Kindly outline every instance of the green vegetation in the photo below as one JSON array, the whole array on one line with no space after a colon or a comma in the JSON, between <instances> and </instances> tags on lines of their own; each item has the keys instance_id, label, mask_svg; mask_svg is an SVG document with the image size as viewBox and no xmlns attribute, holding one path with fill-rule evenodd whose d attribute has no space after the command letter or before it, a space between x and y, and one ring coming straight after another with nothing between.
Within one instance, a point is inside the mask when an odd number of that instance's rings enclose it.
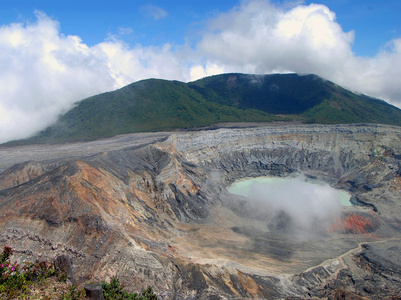
<instances>
[{"instance_id":1,"label":"green vegetation","mask_svg":"<svg viewBox=\"0 0 401 300\"><path fill-rule=\"evenodd\" d=\"M78 289L76 285L67 284L67 274L61 273L54 269L53 264L45 261L25 262L21 267L17 262L11 263L10 258L13 250L9 247L5 247L3 251L0 255L0 299L49 299L72 300L87 299L85 293L85 289ZM124 286L120 283L118 277L110 279L110 283L102 282L101 285L106 300L157 300L158 296L153 292L151 287L143 291L140 297L137 293L129 293L124 290Z\"/></svg>"},{"instance_id":2,"label":"green vegetation","mask_svg":"<svg viewBox=\"0 0 401 300\"><path fill-rule=\"evenodd\" d=\"M25 294L30 294L31 290L43 286L45 280L49 278L57 275L52 265L46 262L41 261L37 261L33 263L29 262L25 262L23 266L20 266L15 260L14 264L10 262L10 257L12 253L12 249L9 247L5 247L3 251L0 255L0 296L7 299L15 299L21 297L22 299Z\"/></svg>"},{"instance_id":3,"label":"green vegetation","mask_svg":"<svg viewBox=\"0 0 401 300\"><path fill-rule=\"evenodd\" d=\"M143 291L141 297L136 293L129 293L124 290L124 286L120 283L118 278L115 277L110 280L110 283L102 282L102 288L105 300L158 300L158 295L154 294L151 287Z\"/></svg>"},{"instance_id":4,"label":"green vegetation","mask_svg":"<svg viewBox=\"0 0 401 300\"><path fill-rule=\"evenodd\" d=\"M297 121L308 123L335 124L342 123L377 123L401 125L401 110L382 101L362 95L357 95L315 75L280 74L268 75L224 74L209 77L189 83L154 79L142 80L112 92L105 93L82 100L72 109L60 117L57 123L30 139L13 143L67 142L93 140L125 133L182 129L207 126L225 122L252 122Z\"/></svg>"},{"instance_id":5,"label":"green vegetation","mask_svg":"<svg viewBox=\"0 0 401 300\"><path fill-rule=\"evenodd\" d=\"M255 110L245 110L224 106L208 101L184 83L173 81L151 79L134 83L122 89L89 98L78 103L77 106L61 117L55 125L46 129L30 141L34 142L52 139L58 142L84 140L92 140L124 133L154 131L173 130L179 128L188 128L205 126L220 122L226 122L247 120L254 121L269 121L283 118L275 118L267 113Z\"/></svg>"},{"instance_id":6,"label":"green vegetation","mask_svg":"<svg viewBox=\"0 0 401 300\"><path fill-rule=\"evenodd\" d=\"M189 86L200 92L204 96L211 101L225 105L245 109L251 108L274 114L298 114L306 111L322 102L323 99L329 97L325 81L314 75L300 76L296 74L253 75L239 74L223 74L202 79L189 84Z\"/></svg>"}]
</instances>

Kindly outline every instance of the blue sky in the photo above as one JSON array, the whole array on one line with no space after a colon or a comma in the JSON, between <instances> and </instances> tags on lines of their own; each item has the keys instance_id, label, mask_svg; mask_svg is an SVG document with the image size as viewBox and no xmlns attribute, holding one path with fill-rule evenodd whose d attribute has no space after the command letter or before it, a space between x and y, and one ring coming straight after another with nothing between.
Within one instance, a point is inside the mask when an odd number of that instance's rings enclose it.
<instances>
[{"instance_id":1,"label":"blue sky","mask_svg":"<svg viewBox=\"0 0 401 300\"><path fill-rule=\"evenodd\" d=\"M374 1L370 0L363 1L359 0L325 0L321 1L306 1L306 3L320 3L327 6L336 13L337 20L342 26L345 31L355 30L355 39L353 49L357 55L365 56L366 55L370 56L374 55L390 40L401 36L401 1L391 0Z\"/></svg>"},{"instance_id":2,"label":"blue sky","mask_svg":"<svg viewBox=\"0 0 401 300\"><path fill-rule=\"evenodd\" d=\"M2 8L0 12L1 23L7 23L23 21L30 19L34 20L34 10L41 10L49 16L58 20L61 25L62 33L70 35L79 35L90 46L101 42L111 34L118 34L121 27L133 30L131 34L123 38L130 43L139 43L145 46L162 44L168 42L179 44L185 43L186 38L191 35L191 31L199 29L206 20L222 11L226 11L235 6L236 1L181 1L177 0L165 1L153 1L101 0L97 1L87 0L80 1L76 0L64 1L66 0L50 1L46 0L28 1L10 0L12 1L0 1ZM167 14L158 17L155 8L159 8Z\"/></svg>"},{"instance_id":3,"label":"blue sky","mask_svg":"<svg viewBox=\"0 0 401 300\"><path fill-rule=\"evenodd\" d=\"M296 72L304 74L313 73L354 91L383 99L401 108L401 0L363 1L354 0L288 1L284 0L192 1L81 0L57 1L0 0L0 132L0 142L31 135L54 122L59 114L71 108L76 101L95 94L116 89L135 81L148 78L158 78L188 81L220 73L235 72L263 74Z\"/></svg>"},{"instance_id":4,"label":"blue sky","mask_svg":"<svg viewBox=\"0 0 401 300\"><path fill-rule=\"evenodd\" d=\"M1 0L0 23L23 22L36 19L33 13L37 9L60 22L61 32L67 35L79 35L87 45L94 45L103 41L110 35L118 35L121 28L130 29L122 39L131 44L138 43L145 46L158 45L165 43L184 44L187 40L196 39L197 31L201 30L207 20L240 4L240 1L229 1L225 0L213 1L208 0L200 1L188 1L172 0L168 1L86 0L60 0L56 1L42 0L31 1L27 0ZM321 1L302 1L306 5L313 3L323 4L336 13L337 21L345 31L355 30L355 40L352 48L356 54L362 56L371 56L377 53L389 40L401 36L401 1L397 0L323 0ZM163 10L166 14L158 19L151 13L152 7L157 7ZM295 2L285 1L271 1L274 3L288 5Z\"/></svg>"}]
</instances>

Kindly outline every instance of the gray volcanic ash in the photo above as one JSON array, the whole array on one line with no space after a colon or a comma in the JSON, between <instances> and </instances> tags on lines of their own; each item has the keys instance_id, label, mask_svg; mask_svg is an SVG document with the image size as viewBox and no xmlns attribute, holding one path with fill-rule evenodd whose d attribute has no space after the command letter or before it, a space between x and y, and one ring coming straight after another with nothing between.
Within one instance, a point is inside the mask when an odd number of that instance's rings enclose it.
<instances>
[{"instance_id":1,"label":"gray volcanic ash","mask_svg":"<svg viewBox=\"0 0 401 300\"><path fill-rule=\"evenodd\" d=\"M401 269L399 248L401 225L399 215L401 211L401 128L378 125L288 125L202 131L130 135L94 142L69 145L27 146L1 149L0 162L5 170L0 176L0 245L15 248L15 260L30 259L40 253L43 257L52 258L60 253L72 256L77 280L81 283L104 280L116 275L130 290L141 290L151 284L162 299L236 299L240 298L293 299L327 298L342 290L372 299L382 299L401 294ZM227 189L235 180L265 176L287 177L298 173L325 182L335 188L349 191L356 205L342 208L330 201L316 204L304 198L302 187L297 202L285 198L282 191L269 190L280 198L263 207L242 197L229 193ZM322 225L317 236L297 239L292 232L303 233L313 229L316 220ZM292 220L294 231L284 231L288 218ZM274 218L267 223L264 217L269 208ZM332 195L325 194L323 198L331 199ZM317 189L316 194L327 192Z\"/></svg>"}]
</instances>

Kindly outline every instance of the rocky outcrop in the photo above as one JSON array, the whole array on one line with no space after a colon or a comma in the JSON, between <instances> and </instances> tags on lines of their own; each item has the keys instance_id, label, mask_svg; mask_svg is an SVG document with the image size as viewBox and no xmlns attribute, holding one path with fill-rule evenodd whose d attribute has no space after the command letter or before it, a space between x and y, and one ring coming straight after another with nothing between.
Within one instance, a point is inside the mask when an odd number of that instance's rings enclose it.
<instances>
[{"instance_id":1,"label":"rocky outcrop","mask_svg":"<svg viewBox=\"0 0 401 300\"><path fill-rule=\"evenodd\" d=\"M124 146L117 141L111 146L102 140L96 152L96 144L76 146L76 156L30 156L30 162L21 161L0 174L0 246L12 246L16 259L24 259L37 254L50 258L65 254L71 256L77 282L101 281L117 275L131 290L142 290L151 284L162 299L237 299L245 298L288 299L333 297L343 291L372 299L396 295L400 290L401 275L397 267L401 258L397 246L401 238L400 200L401 192L401 128L378 125L272 125L261 127L171 133L150 143L142 134L123 138ZM327 231L321 230L312 233L284 230L279 226L271 226L273 220L292 222L285 216L273 216L269 208L228 193L226 187L240 178L263 176L288 176L296 173L318 179L351 193L354 206L345 208L341 216ZM31 150L26 147L17 150L10 148L10 159L18 160L14 153Z\"/></svg>"}]
</instances>

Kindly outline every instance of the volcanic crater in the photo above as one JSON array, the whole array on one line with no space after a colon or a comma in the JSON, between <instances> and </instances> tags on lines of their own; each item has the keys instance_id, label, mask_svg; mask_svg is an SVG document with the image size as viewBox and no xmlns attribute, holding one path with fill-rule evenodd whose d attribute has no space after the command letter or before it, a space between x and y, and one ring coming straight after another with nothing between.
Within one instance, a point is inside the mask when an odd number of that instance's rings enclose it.
<instances>
[{"instance_id":1,"label":"volcanic crater","mask_svg":"<svg viewBox=\"0 0 401 300\"><path fill-rule=\"evenodd\" d=\"M21 260L37 255L50 258L66 253L73 258L75 275L80 283L104 280L116 275L131 290L141 290L151 284L162 299L242 299L246 298L293 299L329 298L341 291L374 299L392 297L401 293L401 256L400 252L401 226L401 128L396 126L362 124L338 125L263 124L259 126L182 132L137 133L92 142L60 145L36 145L0 148L0 164L3 168L0 178L0 245L14 248L16 259ZM326 225L315 221L306 231L295 222L294 217L283 211L272 210L268 205L229 193L228 188L235 180L265 176L287 178L297 174L322 181L337 189L348 191L354 205L341 208Z\"/></svg>"}]
</instances>

